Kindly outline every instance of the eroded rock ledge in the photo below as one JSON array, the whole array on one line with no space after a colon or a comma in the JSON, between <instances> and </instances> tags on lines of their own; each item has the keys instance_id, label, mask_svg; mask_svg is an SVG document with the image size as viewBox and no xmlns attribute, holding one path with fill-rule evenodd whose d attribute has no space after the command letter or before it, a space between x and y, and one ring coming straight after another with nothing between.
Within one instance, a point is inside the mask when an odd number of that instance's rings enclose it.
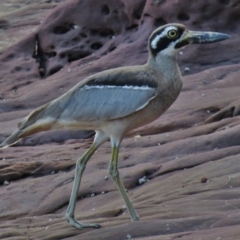
<instances>
[{"instance_id":1,"label":"eroded rock ledge","mask_svg":"<svg viewBox=\"0 0 240 240\"><path fill-rule=\"evenodd\" d=\"M63 219L70 196L74 174L74 167L76 160L90 145L93 132L56 132L42 133L24 140L18 146L0 151L0 239L35 239L126 239L130 237L136 239L215 239L239 239L240 233L239 159L240 149L239 130L240 126L239 107L239 54L240 50L239 25L239 5L237 1L229 0L200 1L128 0L110 0L52 1L48 0L14 1L2 0L0 11L0 141L10 134L22 118L28 114L30 110L59 96L90 74L110 68L127 65L144 64L147 59L147 41L149 34L157 27L168 22L179 22L185 24L191 29L220 31L233 35L230 40L211 45L186 47L178 59L184 78L184 86L181 95L169 110L158 120L149 125L134 131L123 141L119 162L121 177L142 220L141 222L131 223L121 198L110 178L106 180L108 164L111 150L109 143L104 144L93 157L86 168L76 208L76 218L85 222L99 222L104 228L97 230L88 229L80 231L73 228ZM139 186L139 179L144 176L150 181ZM190 72L183 71L187 66Z\"/></svg>"}]
</instances>

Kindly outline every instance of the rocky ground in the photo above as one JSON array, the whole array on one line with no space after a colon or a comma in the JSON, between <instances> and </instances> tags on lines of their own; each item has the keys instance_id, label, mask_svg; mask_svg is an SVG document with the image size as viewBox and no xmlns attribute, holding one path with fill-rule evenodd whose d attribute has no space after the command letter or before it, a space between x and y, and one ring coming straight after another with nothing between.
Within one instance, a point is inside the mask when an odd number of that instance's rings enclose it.
<instances>
[{"instance_id":1,"label":"rocky ground","mask_svg":"<svg viewBox=\"0 0 240 240\"><path fill-rule=\"evenodd\" d=\"M76 160L91 144L93 133L80 131L76 132L56 131L41 133L23 140L13 147L0 150L0 239L9 240L109 239L194 240L240 240L240 119L239 115L240 111L240 39L238 35L240 31L240 2L236 0L191 1L137 0L55 0L1 0L0 11L0 143L16 128L18 122L33 109L61 95L85 77L102 70L121 66L143 64L147 59L147 40L150 33L157 27L170 22L180 22L195 30L207 30L218 31L230 34L232 38L226 41L210 45L189 46L179 54L178 60L183 76L183 90L179 98L161 118L149 125L131 132L122 143L119 160L119 166L121 177L140 216L142 221L131 223L121 198L107 172L111 149L109 143L104 144L91 159L84 173L76 209L76 218L83 221L100 223L103 228L78 230L70 226L64 218L72 187ZM138 180L144 177L147 181L140 185Z\"/></svg>"}]
</instances>

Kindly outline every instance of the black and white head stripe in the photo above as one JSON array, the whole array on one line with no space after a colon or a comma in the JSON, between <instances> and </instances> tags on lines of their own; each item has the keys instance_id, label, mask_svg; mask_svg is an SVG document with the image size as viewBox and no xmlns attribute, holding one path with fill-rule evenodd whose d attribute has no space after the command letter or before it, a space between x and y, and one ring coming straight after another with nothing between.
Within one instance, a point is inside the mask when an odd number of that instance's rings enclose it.
<instances>
[{"instance_id":1,"label":"black and white head stripe","mask_svg":"<svg viewBox=\"0 0 240 240\"><path fill-rule=\"evenodd\" d=\"M179 38L180 40L185 30L185 28L184 26L179 24L180 25L170 25L157 29L151 36L149 40L149 47L153 55L155 55L160 52L168 48L172 43L172 45L178 42ZM176 37L172 38L169 37L168 34L171 30L176 32L177 33Z\"/></svg>"},{"instance_id":2,"label":"black and white head stripe","mask_svg":"<svg viewBox=\"0 0 240 240\"><path fill-rule=\"evenodd\" d=\"M164 29L152 39L150 43L152 48L155 49L159 46L158 45L159 40L165 37L166 37L167 33L171 30L179 31L178 30L178 28L174 26L171 26L167 27Z\"/></svg>"}]
</instances>

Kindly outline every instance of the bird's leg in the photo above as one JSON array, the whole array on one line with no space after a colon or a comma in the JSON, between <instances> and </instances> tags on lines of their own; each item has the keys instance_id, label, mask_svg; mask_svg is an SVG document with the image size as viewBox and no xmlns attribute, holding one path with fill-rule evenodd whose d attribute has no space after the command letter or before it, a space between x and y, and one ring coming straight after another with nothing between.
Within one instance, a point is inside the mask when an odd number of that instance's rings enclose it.
<instances>
[{"instance_id":1,"label":"bird's leg","mask_svg":"<svg viewBox=\"0 0 240 240\"><path fill-rule=\"evenodd\" d=\"M85 153L82 157L77 160L75 174L74 182L70 199L68 208L66 214L66 218L69 223L73 226L79 229L86 228L97 228L101 227L100 225L96 224L88 224L90 223L83 224L75 220L74 216L74 212L77 199L78 195L78 192L82 176L83 173L85 169L87 163L90 158L96 150L98 147L97 145L93 143L91 146Z\"/></svg>"},{"instance_id":2,"label":"bird's leg","mask_svg":"<svg viewBox=\"0 0 240 240\"><path fill-rule=\"evenodd\" d=\"M112 158L108 169L109 173L112 177L123 199L131 217L132 222L133 221L137 221L140 219L135 210L129 198L122 182L119 176L118 165L118 161L119 145L115 146L114 144L112 147Z\"/></svg>"},{"instance_id":3,"label":"bird's leg","mask_svg":"<svg viewBox=\"0 0 240 240\"><path fill-rule=\"evenodd\" d=\"M78 192L80 185L81 179L87 163L90 158L102 143L109 139L104 133L100 131L96 131L96 133L93 144L91 146L84 154L82 157L77 160L75 174L74 182L68 208L66 214L66 218L69 223L73 226L80 229L85 228L97 228L101 227L100 225L96 224L88 224L90 223L83 224L75 220L74 216L74 212L78 194Z\"/></svg>"}]
</instances>

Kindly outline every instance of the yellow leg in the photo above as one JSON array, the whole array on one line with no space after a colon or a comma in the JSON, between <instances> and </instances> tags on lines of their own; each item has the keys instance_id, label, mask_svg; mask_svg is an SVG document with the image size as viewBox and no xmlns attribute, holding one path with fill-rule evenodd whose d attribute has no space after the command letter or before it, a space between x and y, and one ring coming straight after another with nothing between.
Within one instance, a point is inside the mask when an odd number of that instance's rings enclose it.
<instances>
[{"instance_id":1,"label":"yellow leg","mask_svg":"<svg viewBox=\"0 0 240 240\"><path fill-rule=\"evenodd\" d=\"M88 161L98 147L97 145L93 143L91 146L83 156L77 161L76 166L74 182L72 191L70 199L68 208L66 214L66 218L69 223L73 226L79 229L86 228L97 228L101 227L100 225L96 224L88 224L90 223L83 224L75 220L74 216L74 212L76 204L78 193L83 172L84 172L86 165Z\"/></svg>"},{"instance_id":2,"label":"yellow leg","mask_svg":"<svg viewBox=\"0 0 240 240\"><path fill-rule=\"evenodd\" d=\"M119 176L118 165L118 160L119 146L113 146L112 151L112 158L108 169L109 173L112 177L123 199L129 212L132 221L137 221L140 219L135 210L129 198L122 182Z\"/></svg>"}]
</instances>

